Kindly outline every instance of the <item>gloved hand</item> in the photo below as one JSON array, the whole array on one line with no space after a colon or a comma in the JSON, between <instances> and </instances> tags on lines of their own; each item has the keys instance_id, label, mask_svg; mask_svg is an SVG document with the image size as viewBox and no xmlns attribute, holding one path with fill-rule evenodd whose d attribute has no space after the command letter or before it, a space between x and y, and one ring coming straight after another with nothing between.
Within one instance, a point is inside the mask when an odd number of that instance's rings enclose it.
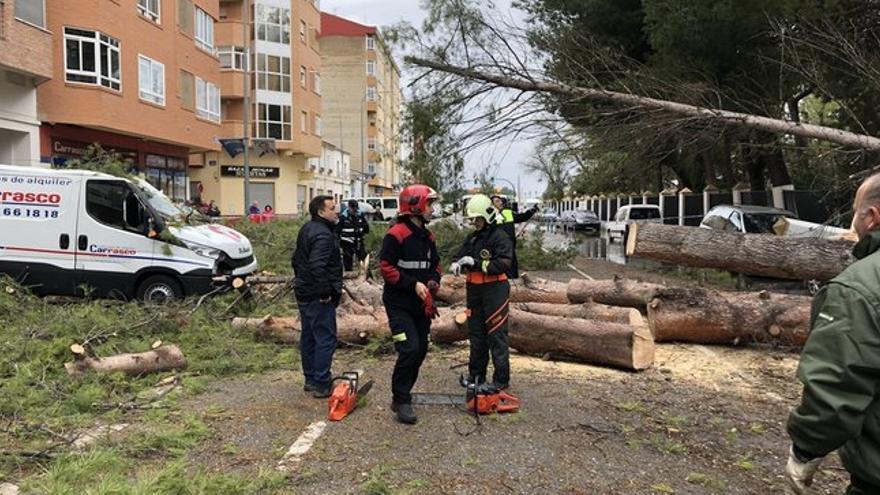
<instances>
[{"instance_id":1,"label":"gloved hand","mask_svg":"<svg viewBox=\"0 0 880 495\"><path fill-rule=\"evenodd\" d=\"M803 462L796 457L792 446L785 470L786 493L797 495L804 495L814 493L811 488L814 476L825 457L821 457L805 462Z\"/></svg>"},{"instance_id":2,"label":"gloved hand","mask_svg":"<svg viewBox=\"0 0 880 495\"><path fill-rule=\"evenodd\" d=\"M439 317L439 312L434 302L434 299L430 292L424 300L424 312L426 316L430 319L435 319Z\"/></svg>"},{"instance_id":3,"label":"gloved hand","mask_svg":"<svg viewBox=\"0 0 880 495\"><path fill-rule=\"evenodd\" d=\"M457 261L451 264L449 270L453 275L457 276L461 275L462 268L469 267L474 265L474 259L469 256L464 256Z\"/></svg>"},{"instance_id":4,"label":"gloved hand","mask_svg":"<svg viewBox=\"0 0 880 495\"><path fill-rule=\"evenodd\" d=\"M431 295L436 296L437 292L439 291L440 285L437 281L433 280L429 280L426 285Z\"/></svg>"}]
</instances>

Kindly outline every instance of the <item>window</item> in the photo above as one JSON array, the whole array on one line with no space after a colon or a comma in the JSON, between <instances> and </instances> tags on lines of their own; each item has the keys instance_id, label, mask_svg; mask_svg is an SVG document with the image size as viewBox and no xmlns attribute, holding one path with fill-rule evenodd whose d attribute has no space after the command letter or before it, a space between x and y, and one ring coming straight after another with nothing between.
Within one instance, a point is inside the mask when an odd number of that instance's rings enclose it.
<instances>
[{"instance_id":1,"label":"window","mask_svg":"<svg viewBox=\"0 0 880 495\"><path fill-rule=\"evenodd\" d=\"M178 24L181 31L189 36L193 36L194 7L191 0L178 0Z\"/></svg>"},{"instance_id":2,"label":"window","mask_svg":"<svg viewBox=\"0 0 880 495\"><path fill-rule=\"evenodd\" d=\"M257 136L261 138L273 138L279 140L290 141L292 125L291 120L291 107L286 105L276 105L259 103L257 111Z\"/></svg>"},{"instance_id":3,"label":"window","mask_svg":"<svg viewBox=\"0 0 880 495\"><path fill-rule=\"evenodd\" d=\"M121 181L103 181L89 180L87 186L87 199L86 207L88 215L102 224L121 229L125 226L122 206L125 196L125 183Z\"/></svg>"},{"instance_id":4,"label":"window","mask_svg":"<svg viewBox=\"0 0 880 495\"><path fill-rule=\"evenodd\" d=\"M308 113L304 111L302 112L301 113L301 132L303 133L307 133L308 131Z\"/></svg>"},{"instance_id":5,"label":"window","mask_svg":"<svg viewBox=\"0 0 880 495\"><path fill-rule=\"evenodd\" d=\"M139 59L139 94L141 99L165 106L164 65L140 54Z\"/></svg>"},{"instance_id":6,"label":"window","mask_svg":"<svg viewBox=\"0 0 880 495\"><path fill-rule=\"evenodd\" d=\"M258 4L256 11L256 21L257 39L259 40L285 44L290 44L290 9L272 7Z\"/></svg>"},{"instance_id":7,"label":"window","mask_svg":"<svg viewBox=\"0 0 880 495\"><path fill-rule=\"evenodd\" d=\"M205 118L216 122L220 122L220 92L218 87L212 83L203 80L197 77L196 80L196 110L199 117Z\"/></svg>"},{"instance_id":8,"label":"window","mask_svg":"<svg viewBox=\"0 0 880 495\"><path fill-rule=\"evenodd\" d=\"M13 3L15 18L19 19L33 25L43 28L45 28L45 0L20 0Z\"/></svg>"},{"instance_id":9,"label":"window","mask_svg":"<svg viewBox=\"0 0 880 495\"><path fill-rule=\"evenodd\" d=\"M137 9L140 14L154 22L160 23L160 0L138 0Z\"/></svg>"},{"instance_id":10,"label":"window","mask_svg":"<svg viewBox=\"0 0 880 495\"><path fill-rule=\"evenodd\" d=\"M316 115L314 119L314 134L318 136L322 136L322 120L320 116Z\"/></svg>"},{"instance_id":11,"label":"window","mask_svg":"<svg viewBox=\"0 0 880 495\"><path fill-rule=\"evenodd\" d=\"M209 52L213 52L214 40L214 20L206 12L195 6L195 38L197 46Z\"/></svg>"},{"instance_id":12,"label":"window","mask_svg":"<svg viewBox=\"0 0 880 495\"><path fill-rule=\"evenodd\" d=\"M291 67L290 58L263 54L257 54L257 88L263 90L276 91L289 93L291 88Z\"/></svg>"},{"instance_id":13,"label":"window","mask_svg":"<svg viewBox=\"0 0 880 495\"><path fill-rule=\"evenodd\" d=\"M65 27L64 31L65 45L65 81L99 85L119 91L121 88L121 78L119 41L99 32Z\"/></svg>"},{"instance_id":14,"label":"window","mask_svg":"<svg viewBox=\"0 0 880 495\"><path fill-rule=\"evenodd\" d=\"M225 69L246 70L245 63L244 49L240 47L225 46L221 47L218 47L218 55L220 62L220 67Z\"/></svg>"},{"instance_id":15,"label":"window","mask_svg":"<svg viewBox=\"0 0 880 495\"><path fill-rule=\"evenodd\" d=\"M179 95L181 102L181 106L186 109L193 110L195 109L195 80L194 75L184 70L180 70L179 87Z\"/></svg>"},{"instance_id":16,"label":"window","mask_svg":"<svg viewBox=\"0 0 880 495\"><path fill-rule=\"evenodd\" d=\"M368 60L366 63L366 70L368 75L376 76L376 62L372 60Z\"/></svg>"},{"instance_id":17,"label":"window","mask_svg":"<svg viewBox=\"0 0 880 495\"><path fill-rule=\"evenodd\" d=\"M377 88L373 86L371 86L367 88L367 101L376 101L377 99Z\"/></svg>"},{"instance_id":18,"label":"window","mask_svg":"<svg viewBox=\"0 0 880 495\"><path fill-rule=\"evenodd\" d=\"M301 66L300 69L300 81L301 87L305 88L307 85L307 70L305 66Z\"/></svg>"},{"instance_id":19,"label":"window","mask_svg":"<svg viewBox=\"0 0 880 495\"><path fill-rule=\"evenodd\" d=\"M306 43L307 39L307 29L308 31L307 25L305 21L301 20L300 23L300 36L301 42Z\"/></svg>"},{"instance_id":20,"label":"window","mask_svg":"<svg viewBox=\"0 0 880 495\"><path fill-rule=\"evenodd\" d=\"M372 35L367 35L366 38L366 49L369 50L375 50L375 39Z\"/></svg>"},{"instance_id":21,"label":"window","mask_svg":"<svg viewBox=\"0 0 880 495\"><path fill-rule=\"evenodd\" d=\"M368 150L371 151L376 151L377 149L377 140L375 137L372 137L368 138Z\"/></svg>"},{"instance_id":22,"label":"window","mask_svg":"<svg viewBox=\"0 0 880 495\"><path fill-rule=\"evenodd\" d=\"M316 72L313 72L313 91L317 94L321 95L321 78L320 73Z\"/></svg>"}]
</instances>

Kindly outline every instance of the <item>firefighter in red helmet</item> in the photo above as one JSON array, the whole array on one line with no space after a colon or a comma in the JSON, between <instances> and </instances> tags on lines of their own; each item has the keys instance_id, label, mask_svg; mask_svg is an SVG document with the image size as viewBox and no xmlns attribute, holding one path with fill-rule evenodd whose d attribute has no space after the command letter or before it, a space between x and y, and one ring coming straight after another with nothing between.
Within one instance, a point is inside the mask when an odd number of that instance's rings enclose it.
<instances>
[{"instance_id":1,"label":"firefighter in red helmet","mask_svg":"<svg viewBox=\"0 0 880 495\"><path fill-rule=\"evenodd\" d=\"M383 300L391 329L392 338L398 355L392 378L392 409L401 423L416 424L417 418L412 407L411 391L417 379L420 367L427 353L431 321L437 314L434 300L441 278L440 260L433 235L426 227L432 216L434 203L440 199L438 193L426 185L410 185L403 189L399 196L398 222L388 230L383 242L380 255L380 268L384 281Z\"/></svg>"}]
</instances>

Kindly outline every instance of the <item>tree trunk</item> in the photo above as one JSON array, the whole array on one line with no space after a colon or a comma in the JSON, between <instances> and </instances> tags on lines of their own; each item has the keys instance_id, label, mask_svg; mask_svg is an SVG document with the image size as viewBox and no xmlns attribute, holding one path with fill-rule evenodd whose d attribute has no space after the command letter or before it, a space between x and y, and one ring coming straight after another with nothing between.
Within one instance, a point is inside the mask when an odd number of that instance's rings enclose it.
<instances>
[{"instance_id":1,"label":"tree trunk","mask_svg":"<svg viewBox=\"0 0 880 495\"><path fill-rule=\"evenodd\" d=\"M787 134L836 143L843 146L867 150L880 150L880 138L876 137L823 126L790 122L785 120L737 112L702 107L619 92L574 86L547 80L529 79L488 72L415 57L407 56L404 61L418 66L449 73L468 79L486 82L502 87L517 89L528 92L541 92L605 102L626 108L639 108L647 110L660 110L693 119L700 119L717 124L762 131L775 134Z\"/></svg>"},{"instance_id":2,"label":"tree trunk","mask_svg":"<svg viewBox=\"0 0 880 495\"><path fill-rule=\"evenodd\" d=\"M639 223L631 226L627 244L626 255L687 266L717 268L745 274L795 280L828 280L836 276L854 261L851 252L853 245L851 241L810 238L781 237L772 235L744 234L697 228L648 223Z\"/></svg>"},{"instance_id":3,"label":"tree trunk","mask_svg":"<svg viewBox=\"0 0 880 495\"><path fill-rule=\"evenodd\" d=\"M101 358L91 357L86 357L65 364L65 367L70 376L78 377L89 371L108 372L123 372L130 375L138 375L169 370L185 369L187 365L186 359L178 347L171 345L162 345L150 351L132 354L123 354Z\"/></svg>"},{"instance_id":4,"label":"tree trunk","mask_svg":"<svg viewBox=\"0 0 880 495\"><path fill-rule=\"evenodd\" d=\"M523 353L540 356L547 355L565 357L592 364L608 365L630 370L642 370L652 366L654 357L654 342L649 329L641 315L634 311L627 323L616 323L531 313L512 307L510 312L509 341L511 347ZM451 343L468 339L466 313L459 312L454 320L448 319L432 326L432 341L439 343Z\"/></svg>"},{"instance_id":5,"label":"tree trunk","mask_svg":"<svg viewBox=\"0 0 880 495\"><path fill-rule=\"evenodd\" d=\"M566 294L567 284L539 279L531 277L527 274L523 274L520 279L511 281L511 291L510 296L511 302L538 302L558 304L566 304L568 300ZM441 286L437 295L437 300L450 304L459 304L464 302L466 298L466 280L464 276L456 277L448 275L442 278Z\"/></svg>"},{"instance_id":6,"label":"tree trunk","mask_svg":"<svg viewBox=\"0 0 880 495\"><path fill-rule=\"evenodd\" d=\"M513 308L530 313L548 316L555 316L627 324L635 324L644 320L641 314L637 309L612 306L589 302L575 305L569 304L527 303L517 303L512 305Z\"/></svg>"},{"instance_id":7,"label":"tree trunk","mask_svg":"<svg viewBox=\"0 0 880 495\"><path fill-rule=\"evenodd\" d=\"M574 279L569 283L567 295L569 302L577 304L592 302L614 306L629 307L644 310L659 289L663 288L662 285L616 278L612 280L586 280Z\"/></svg>"},{"instance_id":8,"label":"tree trunk","mask_svg":"<svg viewBox=\"0 0 880 495\"><path fill-rule=\"evenodd\" d=\"M740 344L756 342L801 346L806 342L810 329L810 307L811 301L809 297L766 293L738 293L699 289L665 289L658 292L655 299L648 305L648 322L657 342L674 341L705 344Z\"/></svg>"}]
</instances>

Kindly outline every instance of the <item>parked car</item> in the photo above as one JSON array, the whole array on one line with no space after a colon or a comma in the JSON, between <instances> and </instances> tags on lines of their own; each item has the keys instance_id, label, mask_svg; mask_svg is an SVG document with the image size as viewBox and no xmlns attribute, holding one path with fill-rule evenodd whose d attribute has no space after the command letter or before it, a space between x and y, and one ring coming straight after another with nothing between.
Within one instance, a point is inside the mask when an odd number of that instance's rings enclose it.
<instances>
[{"instance_id":1,"label":"parked car","mask_svg":"<svg viewBox=\"0 0 880 495\"><path fill-rule=\"evenodd\" d=\"M567 229L578 231L583 231L589 233L599 233L601 222L598 216L592 210L572 210L564 212L560 220Z\"/></svg>"},{"instance_id":2,"label":"parked car","mask_svg":"<svg viewBox=\"0 0 880 495\"><path fill-rule=\"evenodd\" d=\"M20 281L39 295L85 295L83 287L88 286L92 296L159 302L212 292L217 284L230 285L234 278L244 278L259 269L251 244L247 238L235 230L219 224L193 225L187 222L187 214L175 205L161 192L143 180L123 178L95 172L74 169L52 170L0 165L0 230L3 234L0 249L0 273Z\"/></svg>"},{"instance_id":3,"label":"parked car","mask_svg":"<svg viewBox=\"0 0 880 495\"><path fill-rule=\"evenodd\" d=\"M378 221L383 221L395 218L398 212L398 198L390 196L388 197L357 197L344 199L343 203L347 203L349 200L354 199L361 203L366 203L372 208L369 214L365 208L361 208L368 216L371 220Z\"/></svg>"},{"instance_id":4,"label":"parked car","mask_svg":"<svg viewBox=\"0 0 880 495\"><path fill-rule=\"evenodd\" d=\"M746 205L719 205L709 210L699 227L732 232L781 235L779 236L837 238L847 232L845 229L799 220L795 214L787 210L769 207Z\"/></svg>"},{"instance_id":5,"label":"parked car","mask_svg":"<svg viewBox=\"0 0 880 495\"><path fill-rule=\"evenodd\" d=\"M642 204L640 205L626 205L621 207L616 213L613 221L606 222L604 229L610 243L616 238L620 238L621 242L625 242L629 230L629 226L634 222L647 222L662 223L662 217L659 205Z\"/></svg>"}]
</instances>

